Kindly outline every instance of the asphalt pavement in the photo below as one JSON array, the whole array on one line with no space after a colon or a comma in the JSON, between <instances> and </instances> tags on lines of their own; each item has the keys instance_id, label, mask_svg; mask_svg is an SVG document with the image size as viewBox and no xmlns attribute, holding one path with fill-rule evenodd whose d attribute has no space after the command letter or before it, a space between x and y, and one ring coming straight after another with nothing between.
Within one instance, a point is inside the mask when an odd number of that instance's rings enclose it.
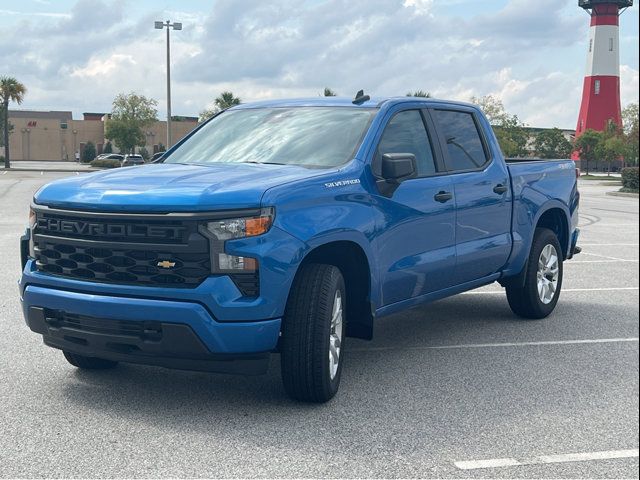
<instances>
[{"instance_id":1,"label":"asphalt pavement","mask_svg":"<svg viewBox=\"0 0 640 480\"><path fill-rule=\"evenodd\" d=\"M605 192L620 188L582 181L582 254L566 264L564 291L554 316L542 321L525 321L514 317L499 286L494 285L378 321L373 342L348 340L341 390L334 400L324 405L298 404L288 399L282 387L277 356L273 356L269 373L259 378L175 371L145 366L120 365L116 370L87 373L72 368L58 351L43 346L40 337L28 330L22 318L16 284L20 271L18 239L25 226L31 196L40 185L70 173L0 172L0 238L2 242L0 277L0 477L271 477L638 478L638 245L638 199L607 196Z\"/></svg>"}]
</instances>

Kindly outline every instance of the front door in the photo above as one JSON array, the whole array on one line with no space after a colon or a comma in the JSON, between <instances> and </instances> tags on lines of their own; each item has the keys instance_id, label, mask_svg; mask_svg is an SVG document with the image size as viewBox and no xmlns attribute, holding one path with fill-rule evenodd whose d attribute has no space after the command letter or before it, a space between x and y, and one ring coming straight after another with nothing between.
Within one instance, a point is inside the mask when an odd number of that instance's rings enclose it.
<instances>
[{"instance_id":1,"label":"front door","mask_svg":"<svg viewBox=\"0 0 640 480\"><path fill-rule=\"evenodd\" d=\"M390 118L381 137L372 164L373 173L379 177L379 163L384 153L412 153L416 158L418 177L402 182L390 198L378 196L381 228L377 241L382 295L382 305L388 305L439 290L452 285L455 265L455 202L451 177L441 173L444 166L439 149L435 148L429 134L430 119L417 109L397 112Z\"/></svg>"}]
</instances>

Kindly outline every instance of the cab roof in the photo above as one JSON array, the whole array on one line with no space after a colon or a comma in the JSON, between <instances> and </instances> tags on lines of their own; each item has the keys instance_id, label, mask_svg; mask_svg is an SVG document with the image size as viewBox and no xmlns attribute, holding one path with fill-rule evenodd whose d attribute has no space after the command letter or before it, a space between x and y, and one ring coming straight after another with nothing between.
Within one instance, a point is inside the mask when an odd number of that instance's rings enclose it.
<instances>
[{"instance_id":1,"label":"cab roof","mask_svg":"<svg viewBox=\"0 0 640 480\"><path fill-rule=\"evenodd\" d=\"M419 102L428 105L448 105L471 106L471 104L463 102L440 100L431 98L407 96L397 97L375 97L361 103L354 104L353 99L346 97L322 97L314 97L291 99L285 99L269 100L247 103L232 107L230 110L248 109L255 108L299 107L348 107L373 108L390 107L397 104Z\"/></svg>"}]
</instances>

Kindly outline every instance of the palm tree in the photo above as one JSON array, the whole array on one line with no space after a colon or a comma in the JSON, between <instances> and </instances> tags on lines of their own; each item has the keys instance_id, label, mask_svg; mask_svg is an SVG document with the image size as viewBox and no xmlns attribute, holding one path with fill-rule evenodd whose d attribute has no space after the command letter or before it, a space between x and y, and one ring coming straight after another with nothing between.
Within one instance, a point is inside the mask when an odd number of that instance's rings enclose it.
<instances>
[{"instance_id":1,"label":"palm tree","mask_svg":"<svg viewBox=\"0 0 640 480\"><path fill-rule=\"evenodd\" d=\"M10 101L18 104L22 103L26 90L25 86L12 77L4 77L0 77L0 104L2 105L3 115L4 147L5 145L5 168L10 169L9 142L9 126L8 117L9 113L8 109Z\"/></svg>"},{"instance_id":2,"label":"palm tree","mask_svg":"<svg viewBox=\"0 0 640 480\"><path fill-rule=\"evenodd\" d=\"M223 110L240 104L242 99L235 97L231 91L224 91L213 101L218 110Z\"/></svg>"},{"instance_id":3,"label":"palm tree","mask_svg":"<svg viewBox=\"0 0 640 480\"><path fill-rule=\"evenodd\" d=\"M329 97L333 97L338 95L337 94L335 91L328 87L325 87L321 96Z\"/></svg>"},{"instance_id":4,"label":"palm tree","mask_svg":"<svg viewBox=\"0 0 640 480\"><path fill-rule=\"evenodd\" d=\"M411 97L411 96L416 97L431 98L431 96L430 92L428 92L420 90L416 90L416 91L407 93L406 96Z\"/></svg>"}]
</instances>

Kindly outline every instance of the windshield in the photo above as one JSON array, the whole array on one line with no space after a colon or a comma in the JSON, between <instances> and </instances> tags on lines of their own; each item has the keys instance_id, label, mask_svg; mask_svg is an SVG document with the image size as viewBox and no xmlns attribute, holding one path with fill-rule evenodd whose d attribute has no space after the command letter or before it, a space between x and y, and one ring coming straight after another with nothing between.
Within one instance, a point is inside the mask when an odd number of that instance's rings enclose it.
<instances>
[{"instance_id":1,"label":"windshield","mask_svg":"<svg viewBox=\"0 0 640 480\"><path fill-rule=\"evenodd\" d=\"M265 108L233 110L220 114L195 133L165 159L165 163L205 164L214 163L267 163L321 167L331 167L343 164L352 158L376 110L353 107L296 107L292 108Z\"/></svg>"}]
</instances>

